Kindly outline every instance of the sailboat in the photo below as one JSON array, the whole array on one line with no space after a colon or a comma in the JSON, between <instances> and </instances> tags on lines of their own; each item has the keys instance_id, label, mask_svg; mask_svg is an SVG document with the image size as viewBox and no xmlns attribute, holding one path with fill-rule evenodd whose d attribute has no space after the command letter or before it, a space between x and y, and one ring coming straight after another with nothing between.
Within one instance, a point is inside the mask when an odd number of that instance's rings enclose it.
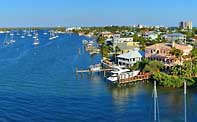
<instances>
[{"instance_id":1,"label":"sailboat","mask_svg":"<svg viewBox=\"0 0 197 122\"><path fill-rule=\"evenodd\" d=\"M14 33L11 33L10 36L11 36L10 43L12 44L16 42L16 40L14 40Z\"/></svg>"},{"instance_id":2,"label":"sailboat","mask_svg":"<svg viewBox=\"0 0 197 122\"><path fill-rule=\"evenodd\" d=\"M31 37L32 36L30 27L27 35L29 37Z\"/></svg>"},{"instance_id":3,"label":"sailboat","mask_svg":"<svg viewBox=\"0 0 197 122\"><path fill-rule=\"evenodd\" d=\"M50 36L49 40L53 40L54 38L54 34L51 30L50 35Z\"/></svg>"},{"instance_id":4,"label":"sailboat","mask_svg":"<svg viewBox=\"0 0 197 122\"><path fill-rule=\"evenodd\" d=\"M57 32L54 33L54 38L58 38L59 36L58 37Z\"/></svg>"},{"instance_id":5,"label":"sailboat","mask_svg":"<svg viewBox=\"0 0 197 122\"><path fill-rule=\"evenodd\" d=\"M34 32L34 36L33 37L34 39L38 38L38 33L36 32Z\"/></svg>"},{"instance_id":6,"label":"sailboat","mask_svg":"<svg viewBox=\"0 0 197 122\"><path fill-rule=\"evenodd\" d=\"M8 34L7 32L4 43L6 45L10 45L15 43L16 41L14 39L14 34L12 33ZM10 40L9 38L10 35ZM9 36L8 37L8 35L9 35Z\"/></svg>"},{"instance_id":7,"label":"sailboat","mask_svg":"<svg viewBox=\"0 0 197 122\"><path fill-rule=\"evenodd\" d=\"M10 43L8 39L8 34L7 32L5 38L4 43L5 45L9 45Z\"/></svg>"},{"instance_id":8,"label":"sailboat","mask_svg":"<svg viewBox=\"0 0 197 122\"><path fill-rule=\"evenodd\" d=\"M22 33L21 38L25 38L25 31L22 31Z\"/></svg>"},{"instance_id":9,"label":"sailboat","mask_svg":"<svg viewBox=\"0 0 197 122\"><path fill-rule=\"evenodd\" d=\"M41 44L40 43L38 38L36 38L33 43L34 46Z\"/></svg>"}]
</instances>

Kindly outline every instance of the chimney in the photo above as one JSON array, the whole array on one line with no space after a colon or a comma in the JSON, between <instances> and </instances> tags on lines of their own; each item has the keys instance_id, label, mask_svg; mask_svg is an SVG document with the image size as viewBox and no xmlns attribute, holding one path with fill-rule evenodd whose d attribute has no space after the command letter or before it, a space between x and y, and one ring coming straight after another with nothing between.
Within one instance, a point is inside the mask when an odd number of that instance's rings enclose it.
<instances>
[{"instance_id":1,"label":"chimney","mask_svg":"<svg viewBox=\"0 0 197 122\"><path fill-rule=\"evenodd\" d=\"M172 41L172 46L171 44L172 48L175 47L175 41Z\"/></svg>"}]
</instances>

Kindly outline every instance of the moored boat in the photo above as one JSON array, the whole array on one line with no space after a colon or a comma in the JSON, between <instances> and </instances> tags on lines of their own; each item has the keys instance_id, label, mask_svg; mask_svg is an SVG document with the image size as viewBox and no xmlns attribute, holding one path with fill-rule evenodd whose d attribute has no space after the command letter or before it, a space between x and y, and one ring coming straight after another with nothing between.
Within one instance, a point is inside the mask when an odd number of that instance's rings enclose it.
<instances>
[{"instance_id":1,"label":"moored boat","mask_svg":"<svg viewBox=\"0 0 197 122\"><path fill-rule=\"evenodd\" d=\"M111 76L106 79L111 82L117 82L120 78L121 80L126 79L137 76L138 75L140 71L139 70L131 71L128 69L124 69L120 67L116 66L115 68L114 66L115 70L111 71Z\"/></svg>"}]
</instances>

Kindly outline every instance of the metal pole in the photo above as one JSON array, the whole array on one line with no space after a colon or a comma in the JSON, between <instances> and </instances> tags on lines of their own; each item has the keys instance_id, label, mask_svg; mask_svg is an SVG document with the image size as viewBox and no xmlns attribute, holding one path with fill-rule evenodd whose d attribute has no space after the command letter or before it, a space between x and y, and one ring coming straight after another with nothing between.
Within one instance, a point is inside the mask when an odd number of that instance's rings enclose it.
<instances>
[{"instance_id":1,"label":"metal pole","mask_svg":"<svg viewBox=\"0 0 197 122\"><path fill-rule=\"evenodd\" d=\"M187 91L186 87L187 83L186 85L186 81L184 81L184 119L185 121L183 122L187 122L187 111L186 98L186 92L187 94L186 89Z\"/></svg>"},{"instance_id":2,"label":"metal pole","mask_svg":"<svg viewBox=\"0 0 197 122\"><path fill-rule=\"evenodd\" d=\"M157 101L156 103L157 97L157 92L156 85L156 81L154 81L154 121L158 120L157 119L157 115L156 117L157 113L156 115L157 111Z\"/></svg>"},{"instance_id":3,"label":"metal pole","mask_svg":"<svg viewBox=\"0 0 197 122\"><path fill-rule=\"evenodd\" d=\"M187 91L186 93L187 88L186 84L187 86L186 81L184 81L184 95L186 95Z\"/></svg>"}]
</instances>

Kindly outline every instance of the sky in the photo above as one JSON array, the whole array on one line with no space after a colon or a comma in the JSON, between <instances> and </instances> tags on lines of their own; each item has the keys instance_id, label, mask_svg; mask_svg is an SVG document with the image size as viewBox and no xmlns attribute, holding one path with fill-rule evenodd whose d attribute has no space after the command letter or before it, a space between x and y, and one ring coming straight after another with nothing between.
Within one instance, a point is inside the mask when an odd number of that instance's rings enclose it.
<instances>
[{"instance_id":1,"label":"sky","mask_svg":"<svg viewBox=\"0 0 197 122\"><path fill-rule=\"evenodd\" d=\"M149 25L178 26L178 22L184 20L188 20L192 21L195 27L197 24L197 18L196 14L197 10L197 0L0 0L0 27L24 27L35 26L39 27L62 26L93 26L116 25L134 25L138 24Z\"/></svg>"}]
</instances>

